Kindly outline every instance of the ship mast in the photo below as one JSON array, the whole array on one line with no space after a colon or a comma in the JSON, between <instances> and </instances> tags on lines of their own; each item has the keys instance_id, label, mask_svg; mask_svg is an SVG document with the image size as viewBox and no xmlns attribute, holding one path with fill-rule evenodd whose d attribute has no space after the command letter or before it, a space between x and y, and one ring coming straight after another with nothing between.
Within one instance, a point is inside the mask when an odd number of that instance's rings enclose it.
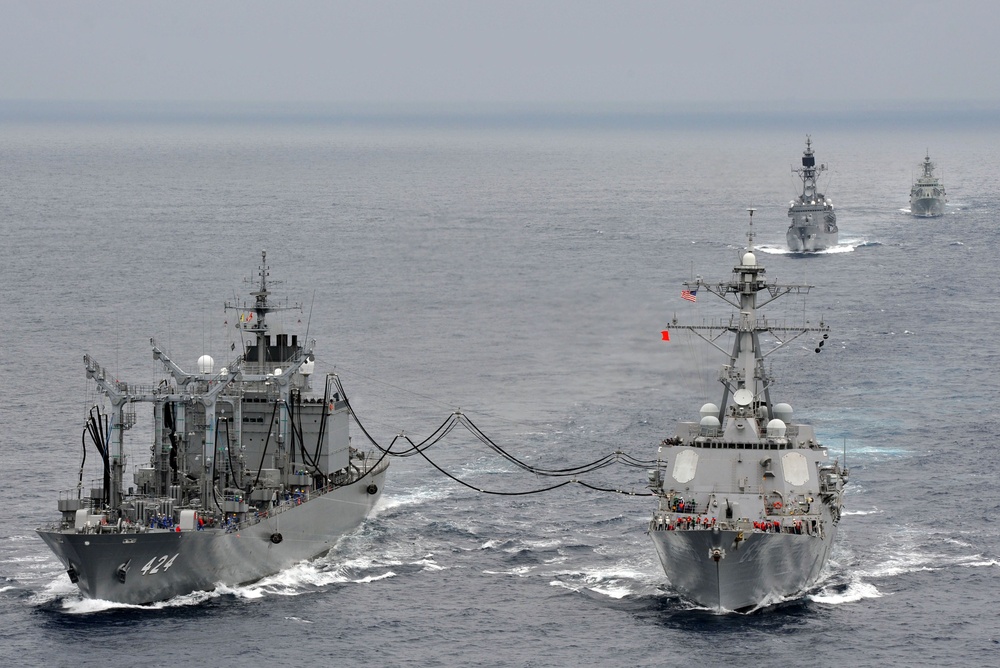
<instances>
[{"instance_id":1,"label":"ship mast","mask_svg":"<svg viewBox=\"0 0 1000 668\"><path fill-rule=\"evenodd\" d=\"M929 157L929 151L925 155L925 160L922 165L923 169L923 179L927 179L930 180L934 178L933 172L934 164Z\"/></svg>"},{"instance_id":2,"label":"ship mast","mask_svg":"<svg viewBox=\"0 0 1000 668\"><path fill-rule=\"evenodd\" d=\"M271 310L268 303L268 290L267 281L269 274L269 268L266 263L266 250L261 250L261 264L258 270L259 282L257 291L251 293L255 300L252 311L256 318L256 322L249 322L244 324L244 330L255 334L256 348L257 373L266 375L265 361L267 356L266 339L267 326L266 321L266 315Z\"/></svg>"},{"instance_id":3,"label":"ship mast","mask_svg":"<svg viewBox=\"0 0 1000 668\"><path fill-rule=\"evenodd\" d=\"M754 232L751 219L755 210L751 208L747 247L728 282L706 283L701 278L682 284L689 290L709 292L716 295L738 310L739 317L730 317L729 321L706 325L682 325L674 318L671 327L692 331L729 357L729 363L722 368L719 378L724 388L717 418L722 422L727 413L727 407L732 397L736 405L732 409L733 414L753 413L753 406L764 406L771 413L770 387L771 379L764 366L764 358L808 332L828 332L829 328L821 321L817 327L805 323L798 327L778 326L756 311L786 294L807 294L813 285L767 283L764 279L765 268L758 264L754 251ZM768 333L777 343L765 352L761 347L760 333ZM716 342L727 333L734 334L732 350L726 350Z\"/></svg>"},{"instance_id":4,"label":"ship mast","mask_svg":"<svg viewBox=\"0 0 1000 668\"><path fill-rule=\"evenodd\" d=\"M802 167L791 170L799 175L803 183L803 191L800 199L803 204L808 203L816 197L817 191L817 181L819 173L826 170L826 165L822 164L817 167L815 161L814 153L811 147L811 136L807 135L807 145L802 158Z\"/></svg>"},{"instance_id":5,"label":"ship mast","mask_svg":"<svg viewBox=\"0 0 1000 668\"><path fill-rule=\"evenodd\" d=\"M270 328L267 323L267 314L287 310L302 310L301 303L287 304L275 307L269 300L270 293L269 268L266 262L266 250L262 250L256 289L250 293L253 298L252 304L226 301L224 309L238 312L239 316L238 329L254 336L253 344L246 346L244 353L245 378L253 380L266 380L277 363L288 364L293 371L310 357L315 341L311 340L300 350L297 345L288 346L286 341L269 341ZM283 359L274 357L275 345L283 353L294 353L294 359Z\"/></svg>"}]
</instances>

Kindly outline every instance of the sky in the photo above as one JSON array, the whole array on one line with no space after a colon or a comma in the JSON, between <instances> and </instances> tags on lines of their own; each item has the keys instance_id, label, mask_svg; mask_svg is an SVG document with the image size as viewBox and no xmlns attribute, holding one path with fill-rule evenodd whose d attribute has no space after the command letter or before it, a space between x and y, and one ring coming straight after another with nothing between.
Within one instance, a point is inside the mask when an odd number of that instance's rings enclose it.
<instances>
[{"instance_id":1,"label":"sky","mask_svg":"<svg viewBox=\"0 0 1000 668\"><path fill-rule=\"evenodd\" d=\"M824 2L763 0L644 1L538 0L467 1L299 0L172 0L165 2L102 0L0 0L0 101L76 101L365 105L403 109L424 107L533 108L803 108L819 104L849 107L908 105L1000 107L1000 69L996 47L1000 13L996 0L828 0Z\"/></svg>"}]
</instances>

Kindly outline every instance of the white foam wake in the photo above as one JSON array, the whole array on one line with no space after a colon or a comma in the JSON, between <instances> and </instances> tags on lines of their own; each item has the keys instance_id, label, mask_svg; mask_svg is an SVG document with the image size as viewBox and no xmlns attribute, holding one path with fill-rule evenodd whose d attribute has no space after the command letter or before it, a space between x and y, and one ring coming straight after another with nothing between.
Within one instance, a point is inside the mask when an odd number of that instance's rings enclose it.
<instances>
[{"instance_id":1,"label":"white foam wake","mask_svg":"<svg viewBox=\"0 0 1000 668\"><path fill-rule=\"evenodd\" d=\"M842 239L837 245L818 251L805 253L788 249L787 246L781 245L763 244L755 246L755 251L771 255L828 255L854 252L858 248L879 244L864 238L857 238L855 239Z\"/></svg>"},{"instance_id":2,"label":"white foam wake","mask_svg":"<svg viewBox=\"0 0 1000 668\"><path fill-rule=\"evenodd\" d=\"M812 601L829 605L835 605L847 603L853 603L865 599L882 597L883 595L875 585L858 579L849 583L843 592L831 587L825 587L818 592L807 597Z\"/></svg>"}]
</instances>

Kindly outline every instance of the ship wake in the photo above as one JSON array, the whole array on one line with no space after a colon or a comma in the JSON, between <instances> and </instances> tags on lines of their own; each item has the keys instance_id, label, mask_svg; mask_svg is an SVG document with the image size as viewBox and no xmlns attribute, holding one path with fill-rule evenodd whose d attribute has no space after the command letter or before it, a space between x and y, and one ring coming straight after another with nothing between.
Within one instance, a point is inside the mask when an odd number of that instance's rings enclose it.
<instances>
[{"instance_id":1,"label":"ship wake","mask_svg":"<svg viewBox=\"0 0 1000 668\"><path fill-rule=\"evenodd\" d=\"M827 255L834 255L853 252L859 249L874 246L882 246L881 242L871 240L863 237L852 239L842 239L834 246L822 250L809 252L793 251L789 249L785 245L767 244L760 244L755 247L755 251L762 252L771 255L785 255L795 257L803 257Z\"/></svg>"}]
</instances>

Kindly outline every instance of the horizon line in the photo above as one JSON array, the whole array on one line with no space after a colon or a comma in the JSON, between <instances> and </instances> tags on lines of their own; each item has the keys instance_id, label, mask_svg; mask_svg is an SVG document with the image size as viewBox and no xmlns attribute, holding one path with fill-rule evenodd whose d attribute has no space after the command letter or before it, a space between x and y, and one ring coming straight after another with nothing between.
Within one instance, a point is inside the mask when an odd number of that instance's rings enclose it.
<instances>
[{"instance_id":1,"label":"horizon line","mask_svg":"<svg viewBox=\"0 0 1000 668\"><path fill-rule=\"evenodd\" d=\"M28 100L0 99L0 122L179 122L290 123L461 126L520 126L639 127L716 125L736 122L765 125L807 120L815 125L868 124L973 124L1000 125L1000 102L977 101L944 103L934 101L860 102L826 106L821 109L793 102L783 104L756 102L700 103L439 103L341 102L168 101Z\"/></svg>"}]
</instances>

